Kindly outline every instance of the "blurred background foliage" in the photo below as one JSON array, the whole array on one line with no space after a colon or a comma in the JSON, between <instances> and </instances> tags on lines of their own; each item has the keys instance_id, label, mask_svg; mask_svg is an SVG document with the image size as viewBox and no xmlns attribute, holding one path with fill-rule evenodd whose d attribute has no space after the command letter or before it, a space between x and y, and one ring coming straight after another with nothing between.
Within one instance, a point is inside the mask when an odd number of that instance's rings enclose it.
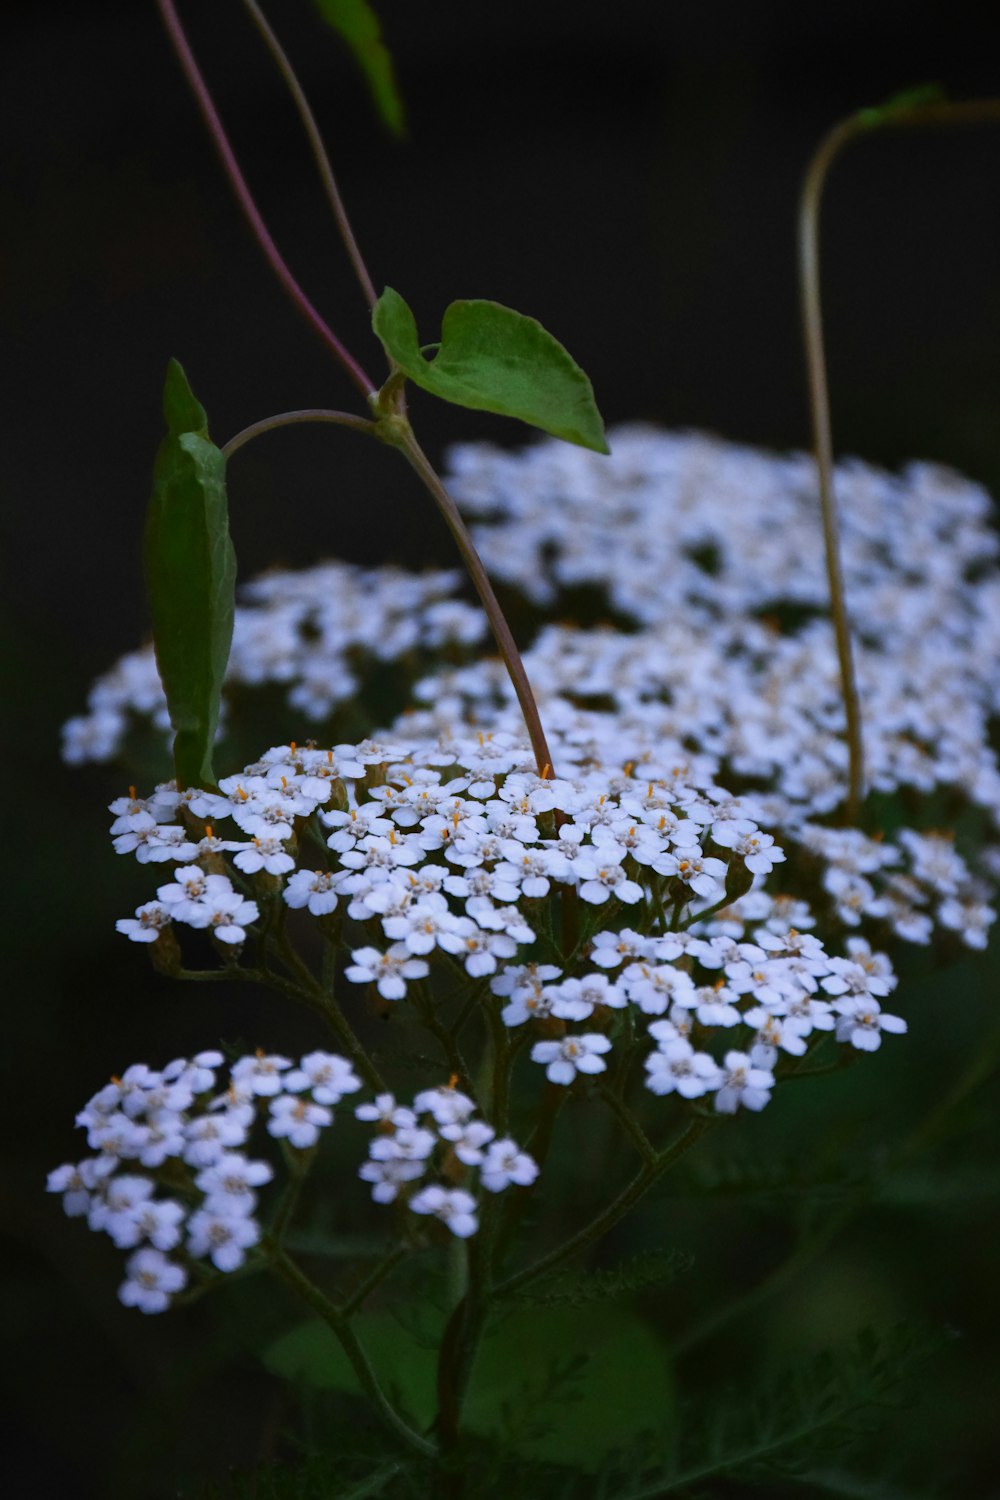
<instances>
[{"instance_id":1,"label":"blurred background foliage","mask_svg":"<svg viewBox=\"0 0 1000 1500\"><path fill-rule=\"evenodd\" d=\"M349 403L346 382L296 320L247 237L150 4L8 4L0 78L5 117L0 212L0 323L5 437L0 482L6 574L0 605L5 640L7 1009L0 1325L9 1339L1 1451L37 1497L118 1500L255 1492L232 1474L287 1453L288 1436L357 1417L349 1398L319 1392L300 1410L256 1354L294 1315L281 1296L258 1300L254 1283L168 1319L143 1319L115 1303L120 1255L66 1219L42 1191L45 1170L78 1153L72 1115L111 1070L229 1039L293 1049L314 1042L310 1027L269 999L175 991L114 933L113 921L141 899L134 866L110 852L104 807L129 779L115 770L68 771L57 759L58 723L81 706L89 682L146 629L138 553L167 356L182 358L221 439L276 409ZM489 296L538 317L585 366L608 422L640 418L784 449L809 439L796 310L794 215L801 175L822 133L846 113L917 82L939 81L958 99L997 92L997 22L982 5L776 1L749 6L621 0L614 6L511 0L504 7L384 0L379 8L406 99L410 135L398 142L380 128L353 64L305 0L273 0L268 9L312 98L377 285L397 285L429 328L452 297ZM676 1386L703 1411L870 1325L936 1330L936 1350L868 1444L866 1487L846 1488L836 1455L796 1480L767 1479L764 1493L996 1497L998 1106L990 1070L944 1126L934 1111L997 1032L997 959L966 958L933 971L918 953L899 997L911 1035L861 1067L782 1092L764 1117L734 1121L613 1238L612 1262L661 1246L693 1258L692 1269L629 1304L680 1347ZM830 179L822 246L836 447L891 466L911 456L948 462L1000 491L1000 130L904 132L854 146ZM328 430L277 433L234 460L230 500L242 573L334 555L362 562L451 562L447 536L403 466L379 449ZM236 0L187 9L193 36L257 195L293 268L349 345L378 369L365 313L326 215L293 114ZM456 438L522 441L516 427L417 397L413 419L432 456ZM601 1146L565 1187L570 1198L625 1168ZM347 1494L318 1469L289 1494ZM733 1477L691 1491L719 1498L746 1492ZM261 747L297 730L281 715L262 729Z\"/></svg>"}]
</instances>

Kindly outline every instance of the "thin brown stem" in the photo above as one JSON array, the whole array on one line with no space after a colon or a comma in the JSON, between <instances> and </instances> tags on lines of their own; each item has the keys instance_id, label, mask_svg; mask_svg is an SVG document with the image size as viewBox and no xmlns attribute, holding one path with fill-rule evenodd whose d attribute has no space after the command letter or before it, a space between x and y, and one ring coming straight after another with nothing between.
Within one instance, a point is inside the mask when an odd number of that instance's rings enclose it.
<instances>
[{"instance_id":1,"label":"thin brown stem","mask_svg":"<svg viewBox=\"0 0 1000 1500\"><path fill-rule=\"evenodd\" d=\"M862 109L835 126L822 141L807 170L800 203L798 233L801 311L828 580L839 664L849 757L849 784L844 818L856 823L864 797L864 752L861 708L852 650L841 555L839 522L833 476L833 450L821 307L819 255L819 220L823 192L830 167L846 144L881 127L931 126L1000 122L1000 99L954 103L940 101L892 104L882 109Z\"/></svg>"},{"instance_id":2,"label":"thin brown stem","mask_svg":"<svg viewBox=\"0 0 1000 1500\"><path fill-rule=\"evenodd\" d=\"M307 98L284 50L255 0L243 0L244 5L262 38L282 76L305 130L320 178L345 247L368 304L373 307L378 298L350 224L322 138Z\"/></svg>"},{"instance_id":3,"label":"thin brown stem","mask_svg":"<svg viewBox=\"0 0 1000 1500\"><path fill-rule=\"evenodd\" d=\"M437 503L440 512L457 546L484 608L495 640L513 686L528 732L540 777L552 777L554 767L534 695L521 656L482 562L456 505L414 436L408 423L401 422L393 429L399 438L394 445L399 447Z\"/></svg>"},{"instance_id":4,"label":"thin brown stem","mask_svg":"<svg viewBox=\"0 0 1000 1500\"><path fill-rule=\"evenodd\" d=\"M327 346L367 399L376 389L375 384L330 328L306 295L281 255L252 197L207 85L188 42L173 0L156 0L165 26L219 156L225 173L254 235L271 268L295 305L313 330Z\"/></svg>"}]
</instances>

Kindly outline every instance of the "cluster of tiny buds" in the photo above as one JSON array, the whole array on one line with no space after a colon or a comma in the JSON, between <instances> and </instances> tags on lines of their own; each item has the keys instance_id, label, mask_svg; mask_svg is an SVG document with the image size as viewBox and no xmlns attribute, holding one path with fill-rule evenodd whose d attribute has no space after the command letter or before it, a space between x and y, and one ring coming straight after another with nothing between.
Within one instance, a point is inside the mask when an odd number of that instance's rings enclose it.
<instances>
[{"instance_id":1,"label":"cluster of tiny buds","mask_svg":"<svg viewBox=\"0 0 1000 1500\"><path fill-rule=\"evenodd\" d=\"M262 1052L237 1059L228 1069L228 1083L220 1090L221 1052L206 1051L156 1070L136 1063L97 1092L77 1116L93 1155L50 1172L47 1190L61 1195L65 1212L108 1236L129 1255L119 1300L146 1313L163 1312L196 1274L200 1279L241 1269L250 1255L264 1253L268 1236L258 1216L258 1191L276 1176L271 1162L249 1155L252 1134L259 1129L292 1152L302 1165L334 1118L335 1107L363 1086L348 1060L335 1054L315 1050L299 1060ZM353 1109L356 1118L376 1128L360 1177L374 1184L372 1197L381 1204L399 1198L417 1215L437 1217L454 1234L465 1238L476 1231L476 1197L463 1184L477 1167L481 1186L492 1193L534 1181L538 1167L514 1142L473 1119L475 1104L452 1085L419 1093L409 1109L385 1094ZM413 1188L435 1168L441 1180Z\"/></svg>"}]
</instances>

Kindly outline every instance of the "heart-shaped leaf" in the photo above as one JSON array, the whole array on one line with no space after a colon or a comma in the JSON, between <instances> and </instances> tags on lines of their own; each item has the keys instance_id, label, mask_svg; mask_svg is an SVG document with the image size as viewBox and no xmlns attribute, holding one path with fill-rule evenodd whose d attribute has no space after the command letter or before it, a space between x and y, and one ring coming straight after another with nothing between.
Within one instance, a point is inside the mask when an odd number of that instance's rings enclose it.
<instances>
[{"instance_id":1,"label":"heart-shaped leaf","mask_svg":"<svg viewBox=\"0 0 1000 1500\"><path fill-rule=\"evenodd\" d=\"M458 405L517 418L556 437L602 453L609 452L590 380L561 344L535 320L498 303L485 300L455 301L445 311L436 357L428 361L422 352L414 316L404 299L391 288L386 288L373 310L373 327L389 356L409 379L430 393Z\"/></svg>"},{"instance_id":2,"label":"heart-shaped leaf","mask_svg":"<svg viewBox=\"0 0 1000 1500\"><path fill-rule=\"evenodd\" d=\"M145 573L157 664L175 734L173 751L176 777L180 786L214 786L212 750L219 717L222 684L232 639L235 598L236 559L229 533L224 456L208 437L206 413L194 397L181 365L172 359L166 374L163 408L168 430L155 461L153 489L147 513L144 549Z\"/></svg>"}]
</instances>

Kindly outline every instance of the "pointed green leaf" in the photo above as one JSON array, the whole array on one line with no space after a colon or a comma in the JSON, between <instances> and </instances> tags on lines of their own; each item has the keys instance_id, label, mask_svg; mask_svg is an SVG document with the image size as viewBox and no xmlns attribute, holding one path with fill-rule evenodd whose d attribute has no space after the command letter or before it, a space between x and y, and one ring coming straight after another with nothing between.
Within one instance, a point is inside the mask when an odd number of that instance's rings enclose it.
<instances>
[{"instance_id":1,"label":"pointed green leaf","mask_svg":"<svg viewBox=\"0 0 1000 1500\"><path fill-rule=\"evenodd\" d=\"M946 92L940 84L932 82L901 91L892 96L881 105L864 108L858 112L859 120L870 129L892 121L893 117L903 114L925 105L945 102L947 97Z\"/></svg>"},{"instance_id":2,"label":"pointed green leaf","mask_svg":"<svg viewBox=\"0 0 1000 1500\"><path fill-rule=\"evenodd\" d=\"M455 301L445 310L438 353L431 361L424 358L413 313L399 293L387 287L373 310L373 327L389 356L414 383L438 397L464 407L515 417L556 437L603 454L609 452L590 381L561 344L535 320L490 300Z\"/></svg>"},{"instance_id":3,"label":"pointed green leaf","mask_svg":"<svg viewBox=\"0 0 1000 1500\"><path fill-rule=\"evenodd\" d=\"M145 573L157 663L175 733L174 756L175 772L180 786L213 785L212 750L219 717L222 684L233 632L236 560L229 533L224 456L209 440L206 415L190 389L182 367L172 359L166 374L163 407L168 429L155 461L153 490L147 514L144 549Z\"/></svg>"},{"instance_id":4,"label":"pointed green leaf","mask_svg":"<svg viewBox=\"0 0 1000 1500\"><path fill-rule=\"evenodd\" d=\"M317 8L326 21L337 31L349 47L365 77L374 102L384 124L394 135L402 135L406 129L405 110L396 80L392 58L382 39L380 22L366 0L315 0Z\"/></svg>"}]
</instances>

